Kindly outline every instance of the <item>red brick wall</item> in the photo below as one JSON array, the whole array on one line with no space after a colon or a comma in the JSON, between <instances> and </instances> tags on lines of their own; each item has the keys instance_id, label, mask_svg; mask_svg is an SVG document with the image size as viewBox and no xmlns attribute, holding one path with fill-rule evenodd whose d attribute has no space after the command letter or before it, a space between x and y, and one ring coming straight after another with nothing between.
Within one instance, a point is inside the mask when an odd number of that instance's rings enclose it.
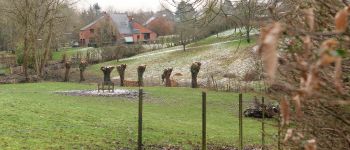
<instances>
[{"instance_id":1,"label":"red brick wall","mask_svg":"<svg viewBox=\"0 0 350 150\"><path fill-rule=\"evenodd\" d=\"M157 34L149 29L136 22L133 22L133 28L139 30L140 32L140 34L135 34L133 36L135 42L140 41L144 41L145 38L143 33L150 33L150 39L148 40L152 41L156 40L157 36ZM138 40L137 36L139 35L140 38Z\"/></svg>"},{"instance_id":2,"label":"red brick wall","mask_svg":"<svg viewBox=\"0 0 350 150\"><path fill-rule=\"evenodd\" d=\"M94 33L91 33L90 29L94 29L96 32L97 25L98 27L98 21L97 23L91 26L85 30L81 31L80 32L80 44L81 46L85 46L90 42L89 39L94 37Z\"/></svg>"},{"instance_id":3,"label":"red brick wall","mask_svg":"<svg viewBox=\"0 0 350 150\"><path fill-rule=\"evenodd\" d=\"M138 29L141 33L139 34L134 34L132 35L134 40L134 42L143 41L145 40L144 34L143 33L150 33L150 37L149 41L153 41L156 40L157 36L158 35L154 32L145 27L140 24L136 22L133 22L133 27L134 29ZM94 33L92 33L91 34L90 29L94 29L95 33L96 31L97 26L98 28L99 22L97 22L88 28L82 31L80 31L80 37L79 41L81 46L87 46L87 44L91 42L90 39L94 37ZM127 35L120 35L118 40L121 39L125 39L123 38L129 35ZM137 38L139 35L139 39Z\"/></svg>"}]
</instances>

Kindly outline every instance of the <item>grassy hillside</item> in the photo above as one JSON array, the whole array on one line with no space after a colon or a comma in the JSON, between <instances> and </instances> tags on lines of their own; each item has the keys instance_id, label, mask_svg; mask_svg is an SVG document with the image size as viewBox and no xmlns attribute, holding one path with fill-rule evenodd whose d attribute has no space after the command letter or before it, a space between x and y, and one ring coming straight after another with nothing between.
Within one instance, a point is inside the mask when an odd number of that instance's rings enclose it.
<instances>
[{"instance_id":1,"label":"grassy hillside","mask_svg":"<svg viewBox=\"0 0 350 150\"><path fill-rule=\"evenodd\" d=\"M199 61L203 64L201 71L199 74L200 82L205 82L205 80L210 74L214 74L217 79L223 79L223 74L228 73L233 73L241 75L249 69L252 61L249 56L250 50L244 48L254 45L255 41L249 44L244 40L232 40L224 42L192 47L188 48L185 52L179 47L164 49L147 53L144 53L127 59L123 59L119 62L113 61L95 65L89 67L87 71L89 74L93 74L97 76L102 76L100 69L101 66L109 66L107 65L115 66L124 63L128 65L126 72L126 76L127 80L136 80L137 78L136 67L142 64L146 64L147 68L144 76L147 81L151 81L159 84L162 72L165 68L172 67L174 68L173 73L180 73L184 75L180 77L176 77L176 80L181 83L189 82L190 78L190 73L189 69L192 62ZM118 75L115 70L111 75L116 79L118 79Z\"/></svg>"},{"instance_id":2,"label":"grassy hillside","mask_svg":"<svg viewBox=\"0 0 350 150\"><path fill-rule=\"evenodd\" d=\"M64 83L38 83L34 84L24 84L0 85L0 105L1 109L0 114L0 145L1 149L98 149L135 148L137 136L137 100L118 97L81 97L57 95L52 92L57 91L61 91L83 89L94 89L95 85ZM182 147L185 149L193 149L193 147L200 145L201 129L201 89L175 88L151 87L145 89L146 94L144 108L144 144L148 147L152 145L173 145ZM235 146L238 142L238 134L237 101L238 95L233 93L213 92L208 92L208 126L208 141L209 145L218 146ZM244 141L246 145L259 144L261 124L256 120L244 118ZM268 125L266 131L271 134L275 134L275 129ZM252 97L248 94L244 96L247 102L244 104L245 108ZM269 138L267 142L272 143L273 139ZM270 120L269 123L275 123Z\"/></svg>"},{"instance_id":3,"label":"grassy hillside","mask_svg":"<svg viewBox=\"0 0 350 150\"><path fill-rule=\"evenodd\" d=\"M65 54L69 57L73 57L75 55L79 52L84 56L85 56L87 51L91 49L94 49L89 47L88 47L86 48L70 48L58 51L59 52L53 52L52 59L53 60L57 61L62 60L62 56Z\"/></svg>"}]
</instances>

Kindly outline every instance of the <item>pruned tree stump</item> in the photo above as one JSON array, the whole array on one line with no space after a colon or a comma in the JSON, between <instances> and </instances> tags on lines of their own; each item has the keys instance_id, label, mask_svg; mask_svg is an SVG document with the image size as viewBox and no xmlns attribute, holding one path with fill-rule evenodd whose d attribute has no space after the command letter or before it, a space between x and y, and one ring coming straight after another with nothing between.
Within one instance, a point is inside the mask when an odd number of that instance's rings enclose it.
<instances>
[{"instance_id":1,"label":"pruned tree stump","mask_svg":"<svg viewBox=\"0 0 350 150\"><path fill-rule=\"evenodd\" d=\"M199 62L196 62L192 63L190 70L191 72L192 80L192 85L191 83L192 88L198 88L197 77L199 72L201 68L201 63Z\"/></svg>"},{"instance_id":2,"label":"pruned tree stump","mask_svg":"<svg viewBox=\"0 0 350 150\"><path fill-rule=\"evenodd\" d=\"M70 61L66 61L65 64L65 73L64 82L69 82L69 76L71 65L72 63Z\"/></svg>"},{"instance_id":3,"label":"pruned tree stump","mask_svg":"<svg viewBox=\"0 0 350 150\"><path fill-rule=\"evenodd\" d=\"M124 86L125 75L125 71L127 67L127 65L126 64L122 64L117 66L117 70L120 76L120 86Z\"/></svg>"},{"instance_id":4,"label":"pruned tree stump","mask_svg":"<svg viewBox=\"0 0 350 150\"><path fill-rule=\"evenodd\" d=\"M101 67L101 71L103 72L104 76L104 83L112 83L111 78L111 73L114 69L116 67L108 66L103 66L105 67Z\"/></svg>"},{"instance_id":5,"label":"pruned tree stump","mask_svg":"<svg viewBox=\"0 0 350 150\"><path fill-rule=\"evenodd\" d=\"M147 65L141 65L137 68L138 76L138 81L139 87L143 87L144 85L143 79L143 75L146 69Z\"/></svg>"},{"instance_id":6,"label":"pruned tree stump","mask_svg":"<svg viewBox=\"0 0 350 150\"><path fill-rule=\"evenodd\" d=\"M84 60L82 60L79 65L80 77L80 82L86 81L85 80L84 75L84 71L85 71L88 65L88 62Z\"/></svg>"},{"instance_id":7,"label":"pruned tree stump","mask_svg":"<svg viewBox=\"0 0 350 150\"><path fill-rule=\"evenodd\" d=\"M174 68L166 68L168 69L164 69L162 76L162 80L163 84L165 79L165 86L167 87L171 87L172 85L171 79L170 79L173 69Z\"/></svg>"}]
</instances>

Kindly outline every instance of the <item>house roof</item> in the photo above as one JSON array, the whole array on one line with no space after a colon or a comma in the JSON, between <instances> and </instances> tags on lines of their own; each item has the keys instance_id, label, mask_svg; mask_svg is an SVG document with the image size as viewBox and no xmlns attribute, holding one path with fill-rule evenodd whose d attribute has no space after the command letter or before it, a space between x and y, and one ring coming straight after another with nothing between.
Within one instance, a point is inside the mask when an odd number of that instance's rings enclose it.
<instances>
[{"instance_id":1,"label":"house roof","mask_svg":"<svg viewBox=\"0 0 350 150\"><path fill-rule=\"evenodd\" d=\"M154 16L150 18L142 25L147 25L152 22L152 21L156 19L156 17Z\"/></svg>"},{"instance_id":2,"label":"house roof","mask_svg":"<svg viewBox=\"0 0 350 150\"><path fill-rule=\"evenodd\" d=\"M110 18L111 17L113 21L116 25L118 29L119 33L124 34L133 34L132 26L126 13L112 13L114 14L110 14Z\"/></svg>"},{"instance_id":3,"label":"house roof","mask_svg":"<svg viewBox=\"0 0 350 150\"><path fill-rule=\"evenodd\" d=\"M87 29L98 22L99 21L105 17L106 16L101 16L101 17L97 19L89 24L80 29L82 31Z\"/></svg>"},{"instance_id":4,"label":"house roof","mask_svg":"<svg viewBox=\"0 0 350 150\"><path fill-rule=\"evenodd\" d=\"M118 31L120 34L131 35L135 33L150 33L154 32L145 27L139 23L132 21L131 21L126 13L112 13L114 14L105 15L101 16L101 17L94 21L82 28L81 27L81 31L87 30L89 28L98 22L106 17L110 17L118 30Z\"/></svg>"},{"instance_id":5,"label":"house roof","mask_svg":"<svg viewBox=\"0 0 350 150\"><path fill-rule=\"evenodd\" d=\"M151 33L154 32L149 29L143 26L139 23L135 22L133 22L132 25L135 30L139 33Z\"/></svg>"}]
</instances>

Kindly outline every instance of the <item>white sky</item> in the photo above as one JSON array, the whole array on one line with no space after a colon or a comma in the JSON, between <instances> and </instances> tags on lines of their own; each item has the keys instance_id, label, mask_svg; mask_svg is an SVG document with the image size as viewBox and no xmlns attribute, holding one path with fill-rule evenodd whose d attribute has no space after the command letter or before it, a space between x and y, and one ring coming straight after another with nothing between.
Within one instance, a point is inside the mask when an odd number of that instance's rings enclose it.
<instances>
[{"instance_id":1,"label":"white sky","mask_svg":"<svg viewBox=\"0 0 350 150\"><path fill-rule=\"evenodd\" d=\"M151 10L155 11L160 10L161 6L160 1L163 1L161 0L80 0L77 5L78 8L81 9L87 9L91 5L98 3L102 9L102 10L106 10L112 7L113 7L114 10L119 11L137 11L141 9L144 10Z\"/></svg>"}]
</instances>

